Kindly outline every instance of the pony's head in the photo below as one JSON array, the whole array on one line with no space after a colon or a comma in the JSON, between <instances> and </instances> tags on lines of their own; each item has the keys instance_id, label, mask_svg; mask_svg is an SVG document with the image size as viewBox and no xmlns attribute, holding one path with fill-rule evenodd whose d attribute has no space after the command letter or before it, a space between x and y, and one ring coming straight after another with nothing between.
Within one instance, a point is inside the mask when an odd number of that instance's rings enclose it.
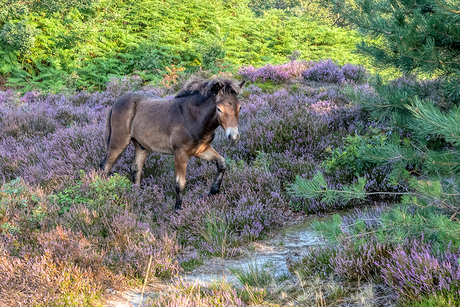
<instances>
[{"instance_id":1,"label":"pony's head","mask_svg":"<svg viewBox=\"0 0 460 307\"><path fill-rule=\"evenodd\" d=\"M216 109L219 123L224 130L228 139L234 144L235 144L239 141L240 137L238 129L239 114L241 109L241 105L238 99L238 96L245 81L238 83L232 80L224 80L230 82L217 82L214 86L214 90L216 93Z\"/></svg>"},{"instance_id":2,"label":"pony's head","mask_svg":"<svg viewBox=\"0 0 460 307\"><path fill-rule=\"evenodd\" d=\"M215 98L216 115L220 126L224 129L227 138L234 144L235 144L239 141L240 137L238 130L239 113L241 109L241 105L238 99L238 95L241 91L242 86L244 85L245 81L239 82L232 79L218 77L209 80L197 79L191 79L178 94L176 97L180 97L188 92L190 93L199 92L205 96L213 94Z\"/></svg>"}]
</instances>

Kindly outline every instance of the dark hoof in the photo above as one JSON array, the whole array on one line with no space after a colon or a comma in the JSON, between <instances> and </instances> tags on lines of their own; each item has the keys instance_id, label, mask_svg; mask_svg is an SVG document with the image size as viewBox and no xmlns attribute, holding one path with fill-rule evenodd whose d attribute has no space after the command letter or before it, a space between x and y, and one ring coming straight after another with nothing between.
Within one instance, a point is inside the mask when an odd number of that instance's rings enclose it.
<instances>
[{"instance_id":1,"label":"dark hoof","mask_svg":"<svg viewBox=\"0 0 460 307\"><path fill-rule=\"evenodd\" d=\"M208 196L211 196L216 195L221 191L219 190L211 190L208 194Z\"/></svg>"}]
</instances>

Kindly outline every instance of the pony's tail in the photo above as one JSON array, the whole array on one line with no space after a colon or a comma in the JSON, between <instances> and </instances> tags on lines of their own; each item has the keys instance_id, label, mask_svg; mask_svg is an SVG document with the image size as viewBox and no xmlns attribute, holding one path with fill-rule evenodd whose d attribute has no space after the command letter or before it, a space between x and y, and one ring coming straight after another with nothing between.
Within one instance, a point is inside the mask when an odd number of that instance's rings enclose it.
<instances>
[{"instance_id":1,"label":"pony's tail","mask_svg":"<svg viewBox=\"0 0 460 307\"><path fill-rule=\"evenodd\" d=\"M108 156L110 142L111 136L111 120L113 107L112 107L109 112L106 119L105 136L104 138L105 142L106 149L106 153L99 165L99 169L102 171L105 171L105 167Z\"/></svg>"},{"instance_id":2,"label":"pony's tail","mask_svg":"<svg viewBox=\"0 0 460 307\"><path fill-rule=\"evenodd\" d=\"M113 106L110 110L108 115L106 119L105 132L105 138L106 152L108 153L110 143L111 135L111 120L113 108Z\"/></svg>"}]
</instances>

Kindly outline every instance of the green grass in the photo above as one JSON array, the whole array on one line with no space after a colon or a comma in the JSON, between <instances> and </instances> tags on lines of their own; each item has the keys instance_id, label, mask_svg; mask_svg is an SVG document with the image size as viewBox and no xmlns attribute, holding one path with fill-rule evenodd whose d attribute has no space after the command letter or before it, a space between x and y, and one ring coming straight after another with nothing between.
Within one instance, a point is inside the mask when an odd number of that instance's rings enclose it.
<instances>
[{"instance_id":1,"label":"green grass","mask_svg":"<svg viewBox=\"0 0 460 307\"><path fill-rule=\"evenodd\" d=\"M455 307L460 305L460 299L459 294L452 291L453 292L438 294L440 295L431 295L423 298L419 301L409 301L405 302L400 305L402 307Z\"/></svg>"},{"instance_id":2,"label":"green grass","mask_svg":"<svg viewBox=\"0 0 460 307\"><path fill-rule=\"evenodd\" d=\"M181 266L184 270L189 272L194 270L195 269L199 266L201 266L204 262L205 261L201 258L195 258L190 260L181 262L180 264Z\"/></svg>"},{"instance_id":3,"label":"green grass","mask_svg":"<svg viewBox=\"0 0 460 307\"><path fill-rule=\"evenodd\" d=\"M249 286L262 287L267 286L273 279L271 272L266 268L260 268L255 260L253 263L247 263L247 267L239 267L229 268L230 271L235 277L241 285Z\"/></svg>"}]
</instances>

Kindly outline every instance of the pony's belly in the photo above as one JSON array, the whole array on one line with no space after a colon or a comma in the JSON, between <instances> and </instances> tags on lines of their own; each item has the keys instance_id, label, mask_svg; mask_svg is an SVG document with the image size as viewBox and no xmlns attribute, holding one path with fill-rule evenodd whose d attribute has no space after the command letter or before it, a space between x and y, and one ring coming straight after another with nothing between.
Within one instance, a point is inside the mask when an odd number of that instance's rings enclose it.
<instances>
[{"instance_id":1,"label":"pony's belly","mask_svg":"<svg viewBox=\"0 0 460 307\"><path fill-rule=\"evenodd\" d=\"M172 148L171 147L167 138L157 138L152 140L145 140L145 146L141 141L140 143L148 150L163 154L173 154Z\"/></svg>"},{"instance_id":2,"label":"pony's belly","mask_svg":"<svg viewBox=\"0 0 460 307\"><path fill-rule=\"evenodd\" d=\"M163 154L172 155L173 153L172 149L160 146L149 146L151 151L153 151L157 153Z\"/></svg>"},{"instance_id":3,"label":"pony's belly","mask_svg":"<svg viewBox=\"0 0 460 307\"><path fill-rule=\"evenodd\" d=\"M152 151L163 154L174 154L170 145L169 138L157 136L155 137L146 137L143 135L139 135L133 134L133 138L137 140L141 146L150 151Z\"/></svg>"},{"instance_id":4,"label":"pony's belly","mask_svg":"<svg viewBox=\"0 0 460 307\"><path fill-rule=\"evenodd\" d=\"M138 141L141 145L150 151L152 151L163 154L173 154L172 148L171 148L169 135L164 131L163 131L158 127L154 126L149 129L135 129L138 127L134 126L132 132L132 137Z\"/></svg>"}]
</instances>

